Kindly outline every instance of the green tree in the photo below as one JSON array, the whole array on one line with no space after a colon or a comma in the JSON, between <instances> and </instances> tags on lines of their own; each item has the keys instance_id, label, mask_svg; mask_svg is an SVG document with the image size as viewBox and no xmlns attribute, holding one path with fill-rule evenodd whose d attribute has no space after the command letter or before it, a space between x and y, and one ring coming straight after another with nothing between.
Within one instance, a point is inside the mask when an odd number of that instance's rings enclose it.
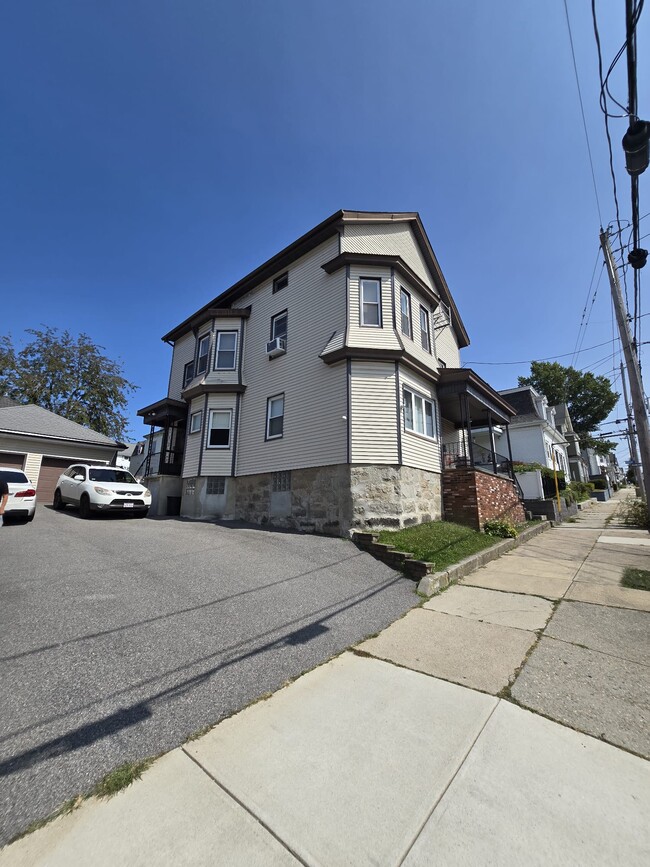
<instances>
[{"instance_id":1,"label":"green tree","mask_svg":"<svg viewBox=\"0 0 650 867\"><path fill-rule=\"evenodd\" d=\"M138 388L123 376L123 364L110 359L102 353L103 347L96 344L84 333L75 338L68 330L60 331L55 328L45 327L41 329L27 329L33 339L17 352L9 335L0 338L0 393L23 403L33 403L112 438L121 439L126 431L128 421L123 412L128 402L128 396Z\"/></svg>"},{"instance_id":2,"label":"green tree","mask_svg":"<svg viewBox=\"0 0 650 867\"><path fill-rule=\"evenodd\" d=\"M601 453L607 453L615 447L616 443L593 438L598 426L613 409L620 395L612 390L610 379L602 375L596 376L590 372L581 372L572 367L567 367L555 362L532 362L530 377L519 377L519 386L531 386L541 393L545 395L550 405L567 403L574 430L579 437L582 447L592 447Z\"/></svg>"}]
</instances>

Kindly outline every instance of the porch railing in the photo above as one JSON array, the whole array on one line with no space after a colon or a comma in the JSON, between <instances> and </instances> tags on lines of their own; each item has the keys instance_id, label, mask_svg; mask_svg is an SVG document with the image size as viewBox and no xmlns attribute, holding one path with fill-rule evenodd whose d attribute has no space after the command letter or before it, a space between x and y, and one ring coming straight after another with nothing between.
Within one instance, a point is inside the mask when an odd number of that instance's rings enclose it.
<instances>
[{"instance_id":1,"label":"porch railing","mask_svg":"<svg viewBox=\"0 0 650 867\"><path fill-rule=\"evenodd\" d=\"M443 465L445 469L465 467L476 467L490 472L508 476L514 480L514 474L511 462L505 457L472 441L470 450L463 441L449 444L443 444Z\"/></svg>"}]
</instances>

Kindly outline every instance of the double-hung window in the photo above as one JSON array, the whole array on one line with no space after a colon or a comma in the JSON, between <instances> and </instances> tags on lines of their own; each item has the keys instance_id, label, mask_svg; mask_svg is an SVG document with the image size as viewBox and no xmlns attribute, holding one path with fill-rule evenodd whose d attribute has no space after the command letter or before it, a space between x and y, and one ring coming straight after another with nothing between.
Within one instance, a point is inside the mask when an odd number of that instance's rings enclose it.
<instances>
[{"instance_id":1,"label":"double-hung window","mask_svg":"<svg viewBox=\"0 0 650 867\"><path fill-rule=\"evenodd\" d=\"M202 424L202 409L191 414L190 419L190 434L200 432Z\"/></svg>"},{"instance_id":2,"label":"double-hung window","mask_svg":"<svg viewBox=\"0 0 650 867\"><path fill-rule=\"evenodd\" d=\"M282 338L285 342L285 348L287 343L288 325L288 315L287 311L279 313L272 317L271 324L271 330L270 339L273 340L277 338Z\"/></svg>"},{"instance_id":3,"label":"double-hung window","mask_svg":"<svg viewBox=\"0 0 650 867\"><path fill-rule=\"evenodd\" d=\"M190 361L184 365L183 382L183 389L194 379L194 372L195 366L194 361Z\"/></svg>"},{"instance_id":4,"label":"double-hung window","mask_svg":"<svg viewBox=\"0 0 650 867\"><path fill-rule=\"evenodd\" d=\"M432 439L436 439L436 418L434 405L432 401L407 389L403 389L403 399L404 425L405 429L422 435Z\"/></svg>"},{"instance_id":5,"label":"double-hung window","mask_svg":"<svg viewBox=\"0 0 650 867\"><path fill-rule=\"evenodd\" d=\"M196 376L206 372L208 366L208 362L210 343L210 334L206 334L199 340L198 349L196 369Z\"/></svg>"},{"instance_id":6,"label":"double-hung window","mask_svg":"<svg viewBox=\"0 0 650 867\"><path fill-rule=\"evenodd\" d=\"M284 405L284 394L281 394L268 398L267 403L266 438L268 440L283 437Z\"/></svg>"},{"instance_id":7,"label":"double-hung window","mask_svg":"<svg viewBox=\"0 0 650 867\"><path fill-rule=\"evenodd\" d=\"M427 309L420 305L420 331L422 348L427 352L431 353L431 344L430 321L429 313Z\"/></svg>"},{"instance_id":8,"label":"double-hung window","mask_svg":"<svg viewBox=\"0 0 650 867\"><path fill-rule=\"evenodd\" d=\"M401 332L412 339L411 301L411 298L409 293L401 287L400 292Z\"/></svg>"},{"instance_id":9,"label":"double-hung window","mask_svg":"<svg viewBox=\"0 0 650 867\"><path fill-rule=\"evenodd\" d=\"M230 447L231 424L232 411L228 410L211 410L209 419L207 447L226 449Z\"/></svg>"},{"instance_id":10,"label":"double-hung window","mask_svg":"<svg viewBox=\"0 0 650 867\"><path fill-rule=\"evenodd\" d=\"M215 359L215 370L234 370L236 367L236 356L238 335L236 331L217 332Z\"/></svg>"},{"instance_id":11,"label":"double-hung window","mask_svg":"<svg viewBox=\"0 0 650 867\"><path fill-rule=\"evenodd\" d=\"M368 326L381 327L381 284L379 279L361 278L360 283L361 305L361 325Z\"/></svg>"},{"instance_id":12,"label":"double-hung window","mask_svg":"<svg viewBox=\"0 0 650 867\"><path fill-rule=\"evenodd\" d=\"M284 274L273 281L273 286L272 290L273 294L284 289L288 286L288 274Z\"/></svg>"}]
</instances>

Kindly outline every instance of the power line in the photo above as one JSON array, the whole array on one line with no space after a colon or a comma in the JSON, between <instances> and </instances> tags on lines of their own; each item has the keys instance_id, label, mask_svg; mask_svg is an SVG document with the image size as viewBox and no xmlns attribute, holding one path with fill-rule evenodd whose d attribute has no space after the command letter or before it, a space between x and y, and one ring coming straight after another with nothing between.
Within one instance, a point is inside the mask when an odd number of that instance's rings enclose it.
<instances>
[{"instance_id":1,"label":"power line","mask_svg":"<svg viewBox=\"0 0 650 867\"><path fill-rule=\"evenodd\" d=\"M585 136L595 197L600 225L603 223L601 210L596 181L591 148L586 121L582 96L576 60L572 34L567 3L567 0L564 0L564 5L570 45L576 84L578 93L583 128Z\"/></svg>"},{"instance_id":2,"label":"power line","mask_svg":"<svg viewBox=\"0 0 650 867\"><path fill-rule=\"evenodd\" d=\"M506 365L529 364L533 363L535 361L549 361L574 355L574 353L572 352L562 354L545 358L539 358L530 360L518 361L496 362L487 362L467 361L465 364L501 366ZM578 354L609 344L610 340L609 339L602 343L589 347L580 350Z\"/></svg>"}]
</instances>

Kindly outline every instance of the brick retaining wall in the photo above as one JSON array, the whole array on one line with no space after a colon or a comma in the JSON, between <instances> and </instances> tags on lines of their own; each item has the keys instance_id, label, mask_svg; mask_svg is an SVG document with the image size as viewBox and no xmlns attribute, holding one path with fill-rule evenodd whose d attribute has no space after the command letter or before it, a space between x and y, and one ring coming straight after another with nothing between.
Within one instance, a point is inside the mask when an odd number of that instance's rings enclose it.
<instances>
[{"instance_id":1,"label":"brick retaining wall","mask_svg":"<svg viewBox=\"0 0 650 867\"><path fill-rule=\"evenodd\" d=\"M516 523L523 523L525 519L525 512L514 483L508 478L471 468L456 468L443 471L442 483L444 514L445 520L459 523L481 530L486 521L497 518L510 520Z\"/></svg>"}]
</instances>

